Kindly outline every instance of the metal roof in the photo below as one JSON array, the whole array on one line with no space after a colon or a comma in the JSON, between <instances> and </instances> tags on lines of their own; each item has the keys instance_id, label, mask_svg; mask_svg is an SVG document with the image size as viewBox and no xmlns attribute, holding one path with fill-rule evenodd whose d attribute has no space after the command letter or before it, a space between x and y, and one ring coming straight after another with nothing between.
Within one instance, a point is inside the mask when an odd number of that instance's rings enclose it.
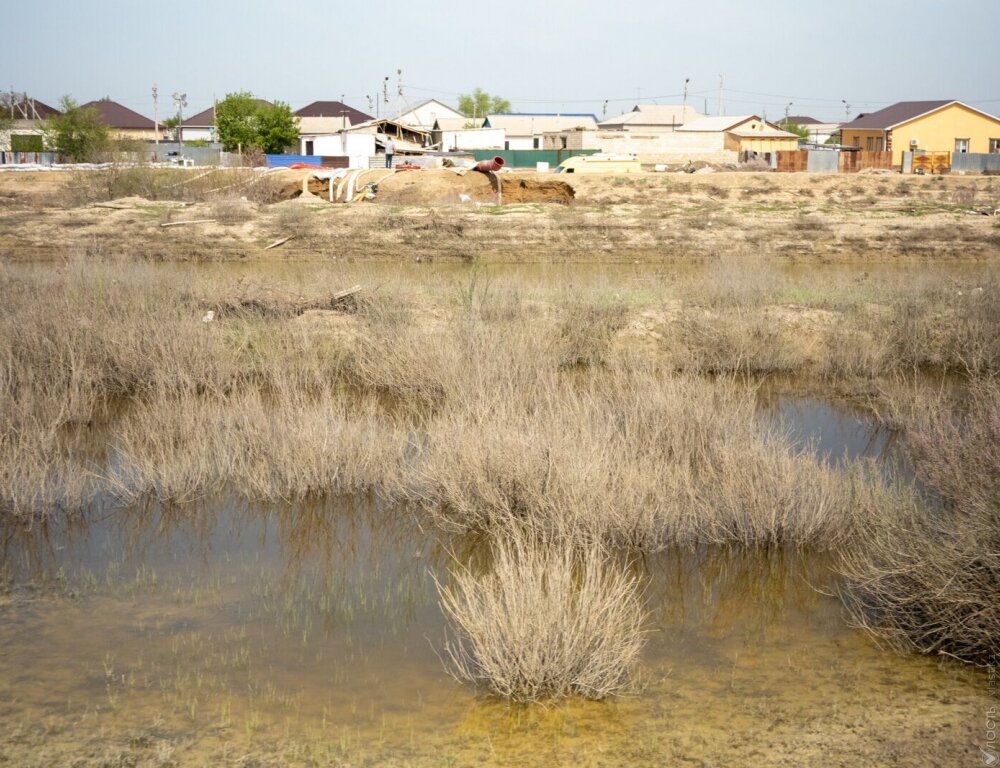
<instances>
[{"instance_id":1,"label":"metal roof","mask_svg":"<svg viewBox=\"0 0 1000 768\"><path fill-rule=\"evenodd\" d=\"M505 129L508 136L531 136L549 132L555 132L580 128L596 128L596 117L592 114L574 114L568 115L525 113L513 114L509 113L489 114L481 127L501 128Z\"/></svg>"},{"instance_id":2,"label":"metal roof","mask_svg":"<svg viewBox=\"0 0 1000 768\"><path fill-rule=\"evenodd\" d=\"M599 122L598 126L607 127L622 125L641 126L675 126L690 122L705 117L691 106L683 105L636 105L633 110Z\"/></svg>"},{"instance_id":3,"label":"metal roof","mask_svg":"<svg viewBox=\"0 0 1000 768\"><path fill-rule=\"evenodd\" d=\"M808 116L790 116L779 121L785 123L792 123L803 126L821 124L823 122Z\"/></svg>"},{"instance_id":4,"label":"metal roof","mask_svg":"<svg viewBox=\"0 0 1000 768\"><path fill-rule=\"evenodd\" d=\"M861 115L854 120L843 125L843 129L851 129L886 130L919 117L938 110L948 105L961 103L954 100L938 100L936 101L913 101L899 102L876 112Z\"/></svg>"},{"instance_id":5,"label":"metal roof","mask_svg":"<svg viewBox=\"0 0 1000 768\"><path fill-rule=\"evenodd\" d=\"M721 132L731 130L751 120L763 121L758 115L743 115L741 116L726 116L704 117L681 126L676 130L680 131L703 132Z\"/></svg>"},{"instance_id":6,"label":"metal roof","mask_svg":"<svg viewBox=\"0 0 1000 768\"><path fill-rule=\"evenodd\" d=\"M98 100L82 105L83 108L94 108L98 113L100 121L109 127L123 129L154 129L154 121L116 102L108 100Z\"/></svg>"},{"instance_id":7,"label":"metal roof","mask_svg":"<svg viewBox=\"0 0 1000 768\"><path fill-rule=\"evenodd\" d=\"M333 117L340 118L345 114L350 123L355 124L371 120L372 116L364 113L339 101L315 101L310 104L296 111L295 115L301 117Z\"/></svg>"}]
</instances>

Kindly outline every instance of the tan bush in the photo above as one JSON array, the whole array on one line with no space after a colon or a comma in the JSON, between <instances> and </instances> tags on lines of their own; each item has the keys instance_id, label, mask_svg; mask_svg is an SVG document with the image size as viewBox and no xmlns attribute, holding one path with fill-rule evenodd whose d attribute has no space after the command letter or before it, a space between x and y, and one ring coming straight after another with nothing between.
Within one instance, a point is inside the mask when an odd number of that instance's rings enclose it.
<instances>
[{"instance_id":1,"label":"tan bush","mask_svg":"<svg viewBox=\"0 0 1000 768\"><path fill-rule=\"evenodd\" d=\"M517 529L501 532L491 540L491 563L483 573L459 566L447 584L437 583L442 605L455 630L455 638L445 647L452 674L497 696L518 701L535 701L576 695L599 700L628 690L634 682L634 670L645 641L642 627L645 616L641 588L628 569L594 546L578 550L567 544L555 545Z\"/></svg>"}]
</instances>

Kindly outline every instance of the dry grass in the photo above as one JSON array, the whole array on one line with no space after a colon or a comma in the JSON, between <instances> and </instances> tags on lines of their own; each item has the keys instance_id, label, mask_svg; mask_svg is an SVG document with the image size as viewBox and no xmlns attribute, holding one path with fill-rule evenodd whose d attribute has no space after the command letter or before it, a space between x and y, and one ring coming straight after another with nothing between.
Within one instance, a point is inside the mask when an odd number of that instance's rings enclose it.
<instances>
[{"instance_id":1,"label":"dry grass","mask_svg":"<svg viewBox=\"0 0 1000 768\"><path fill-rule=\"evenodd\" d=\"M460 566L447 585L437 584L444 611L455 627L456 637L446 647L450 670L456 678L507 699L529 702L575 695L598 700L627 691L634 682L633 673L645 640L643 629L645 613L640 585L627 568L594 546L582 549L541 541L520 530L503 531L491 541L492 562L484 574Z\"/></svg>"},{"instance_id":2,"label":"dry grass","mask_svg":"<svg viewBox=\"0 0 1000 768\"><path fill-rule=\"evenodd\" d=\"M975 384L967 402L950 403L922 394L910 406L908 434L917 475L939 503L929 511L913 497L890 514L888 505L882 514L859 519L859 543L844 550L841 567L846 580L841 593L855 623L897 648L932 654L945 654L980 665L994 665L1000 653L1000 385L995 380Z\"/></svg>"}]
</instances>

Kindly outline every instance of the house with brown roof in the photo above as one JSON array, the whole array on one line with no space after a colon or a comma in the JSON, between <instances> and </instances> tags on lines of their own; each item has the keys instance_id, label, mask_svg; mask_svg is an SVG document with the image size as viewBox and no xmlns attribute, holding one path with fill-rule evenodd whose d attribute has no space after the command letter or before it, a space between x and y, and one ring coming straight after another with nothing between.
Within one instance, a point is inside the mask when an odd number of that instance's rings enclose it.
<instances>
[{"instance_id":1,"label":"house with brown roof","mask_svg":"<svg viewBox=\"0 0 1000 768\"><path fill-rule=\"evenodd\" d=\"M865 114L842 126L842 144L869 151L891 151L893 165L902 165L903 152L916 151L962 153L1000 153L1000 118L976 109L956 100L899 102L876 112Z\"/></svg>"},{"instance_id":2,"label":"house with brown roof","mask_svg":"<svg viewBox=\"0 0 1000 768\"><path fill-rule=\"evenodd\" d=\"M370 121L372 117L340 101L315 101L295 112L299 120L299 138L303 154L319 153L316 149L328 137L346 131L352 127Z\"/></svg>"},{"instance_id":3,"label":"house with brown roof","mask_svg":"<svg viewBox=\"0 0 1000 768\"><path fill-rule=\"evenodd\" d=\"M107 99L103 99L82 104L82 108L93 108L97 111L100 121L108 127L113 138L135 139L151 141L160 138L152 120L116 102Z\"/></svg>"},{"instance_id":4,"label":"house with brown roof","mask_svg":"<svg viewBox=\"0 0 1000 768\"><path fill-rule=\"evenodd\" d=\"M60 110L54 108L25 94L7 94L0 105L4 113L12 122L9 130L0 133L0 151L20 151L25 152L40 151L44 150L44 129L45 121L54 116L61 114Z\"/></svg>"}]
</instances>

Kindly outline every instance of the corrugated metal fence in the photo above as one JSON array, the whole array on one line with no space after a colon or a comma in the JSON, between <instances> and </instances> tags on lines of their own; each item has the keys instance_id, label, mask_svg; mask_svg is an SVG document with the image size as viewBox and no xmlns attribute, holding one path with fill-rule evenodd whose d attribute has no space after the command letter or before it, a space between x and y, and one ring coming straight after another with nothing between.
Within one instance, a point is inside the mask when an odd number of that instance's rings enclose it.
<instances>
[{"instance_id":1,"label":"corrugated metal fence","mask_svg":"<svg viewBox=\"0 0 1000 768\"><path fill-rule=\"evenodd\" d=\"M891 152L844 151L832 150L797 150L793 151L776 151L776 168L779 172L852 173L871 168L882 169L891 169Z\"/></svg>"},{"instance_id":2,"label":"corrugated metal fence","mask_svg":"<svg viewBox=\"0 0 1000 768\"><path fill-rule=\"evenodd\" d=\"M994 172L1000 173L1000 153L989 154L983 153L953 153L951 159L951 171L956 172L969 172L973 173Z\"/></svg>"}]
</instances>

